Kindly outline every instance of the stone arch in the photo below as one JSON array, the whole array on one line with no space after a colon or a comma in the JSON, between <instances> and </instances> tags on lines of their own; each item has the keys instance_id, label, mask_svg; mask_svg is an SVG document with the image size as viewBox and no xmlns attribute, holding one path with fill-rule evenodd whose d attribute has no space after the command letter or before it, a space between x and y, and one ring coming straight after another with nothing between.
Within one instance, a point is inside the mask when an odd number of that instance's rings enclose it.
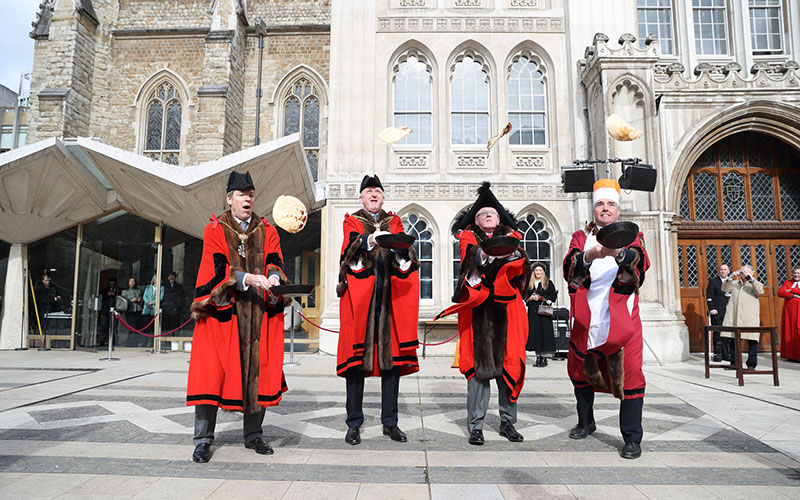
<instances>
[{"instance_id":1,"label":"stone arch","mask_svg":"<svg viewBox=\"0 0 800 500\"><path fill-rule=\"evenodd\" d=\"M553 112L555 108L555 79L554 64L548 52L539 44L531 40L524 40L518 44L507 54L503 68L502 80L498 76L498 85L505 85L506 102L502 107L510 118L508 82L512 65L521 57L525 57L536 64L542 75L541 79L544 83L545 101L545 145L552 144L552 134L558 128L557 119L557 113Z\"/></svg>"},{"instance_id":2,"label":"stone arch","mask_svg":"<svg viewBox=\"0 0 800 500\"><path fill-rule=\"evenodd\" d=\"M527 205L517 212L516 216L518 221L525 218L529 213L544 221L551 234L552 267L550 270L551 280L554 273L560 273L560 262L559 257L566 254L566 249L564 246L564 241L568 241L561 237L562 233L562 228L557 217L549 210L541 204L533 202Z\"/></svg>"},{"instance_id":3,"label":"stone arch","mask_svg":"<svg viewBox=\"0 0 800 500\"><path fill-rule=\"evenodd\" d=\"M496 81L497 70L497 66L489 50L485 46L478 42L470 39L463 42L453 49L447 59L447 64L448 80L454 69L455 64L463 59L464 56L469 56L479 63L487 73L489 79L490 85Z\"/></svg>"},{"instance_id":4,"label":"stone arch","mask_svg":"<svg viewBox=\"0 0 800 500\"><path fill-rule=\"evenodd\" d=\"M694 125L675 146L676 155L672 158L668 158L668 170L671 174L668 180L669 190L667 194L665 210L680 214L680 198L683 184L689 174L692 166L708 147L724 138L737 133L747 131L758 132L779 139L800 151L800 134L798 134L796 125L800 120L800 109L785 104L760 100L735 105L722 112L711 115L705 120Z\"/></svg>"}]
</instances>

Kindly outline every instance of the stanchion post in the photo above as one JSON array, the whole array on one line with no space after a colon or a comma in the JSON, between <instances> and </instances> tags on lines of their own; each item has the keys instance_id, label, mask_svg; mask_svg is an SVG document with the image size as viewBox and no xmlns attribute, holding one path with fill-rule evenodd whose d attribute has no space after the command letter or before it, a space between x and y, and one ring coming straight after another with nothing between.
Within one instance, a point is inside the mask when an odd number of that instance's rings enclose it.
<instances>
[{"instance_id":1,"label":"stanchion post","mask_svg":"<svg viewBox=\"0 0 800 500\"><path fill-rule=\"evenodd\" d=\"M108 344L108 353L107 358L100 358L100 361L116 361L120 358L113 358L112 355L116 318L117 311L112 307L109 312L109 321Z\"/></svg>"}]
</instances>

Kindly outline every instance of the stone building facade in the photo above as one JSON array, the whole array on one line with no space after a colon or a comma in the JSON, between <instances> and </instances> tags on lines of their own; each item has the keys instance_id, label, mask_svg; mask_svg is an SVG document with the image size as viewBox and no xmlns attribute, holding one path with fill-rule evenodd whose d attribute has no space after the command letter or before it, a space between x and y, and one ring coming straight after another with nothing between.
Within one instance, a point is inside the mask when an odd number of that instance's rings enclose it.
<instances>
[{"instance_id":1,"label":"stone building facade","mask_svg":"<svg viewBox=\"0 0 800 500\"><path fill-rule=\"evenodd\" d=\"M800 265L796 203L800 194L789 173L799 174L798 152L800 99L796 59L800 59L800 13L796 2L773 1L766 4L744 0L715 0L703 3L686 0L367 0L334 3L332 12L330 128L349 132L329 136L329 170L326 180L325 259L326 281L334 281L342 215L357 208L357 185L363 171L376 171L386 185L387 203L424 242L423 280L432 278L422 302L421 320L428 319L449 304L458 258L449 229L457 212L474 200L474 190L483 179L491 181L499 198L519 216L529 254L547 264L559 291L559 305L569 307L560 265L571 235L591 217L590 196L563 192L559 168L578 159L640 158L655 167L658 177L655 192L624 192L623 218L636 222L643 231L653 266L642 288L640 305L649 360L677 361L702 348L696 337L706 315L703 285L723 260L737 266L750 262L771 286L786 279L787 266ZM716 173L697 174L716 177L715 192L686 192L702 152L714 153ZM614 142L605 131L605 116L617 112L645 134L633 143ZM757 175L749 162L723 148L746 139L768 145ZM390 125L409 124L411 119L422 133L416 138L389 146L377 140L376 132ZM727 180L731 175L742 182L738 203L749 210L730 217ZM761 258L771 251L758 241L783 235L783 263ZM486 141L510 121L518 132L486 152ZM774 325L779 301L762 298L762 323ZM337 319L335 295L328 289L324 319L335 329ZM693 205L707 202L713 195L714 213L697 216ZM598 177L622 175L618 163L597 170ZM785 210L753 209L755 200L769 200ZM322 333L321 348L333 352L336 336ZM785 161L771 153L787 146ZM712 247L721 253L713 260L705 254Z\"/></svg>"},{"instance_id":2,"label":"stone building facade","mask_svg":"<svg viewBox=\"0 0 800 500\"><path fill-rule=\"evenodd\" d=\"M325 328L338 328L338 300L335 295L343 214L357 209L358 184L365 172L376 172L385 183L388 209L397 212L417 239L423 262L420 321L426 322L449 304L458 263L450 228L455 215L474 200L475 187L488 179L500 199L519 216L529 255L546 263L559 291L559 306L569 306L560 266L570 236L592 216L589 195L563 192L561 167L579 159L640 158L658 171L655 192L624 192L622 216L642 227L653 266L640 293L648 358L674 362L701 348L698 331L706 318L704 287L720 263L753 265L772 291L762 298L762 324L776 325L780 305L773 288L800 259L800 128L800 5L787 0L390 0L47 0L32 34L36 40L28 144L51 137L93 137L125 150L185 167L220 158L293 132L299 133L323 208L317 213L320 239L303 243L321 260L318 307ZM617 112L644 134L632 143L616 143L605 131L605 116ZM400 123L416 130L405 141L389 146L376 138L379 130ZM486 141L512 121L512 133L487 152ZM335 353L337 334L322 332L320 350ZM612 163L596 175L620 177L620 166Z\"/></svg>"}]
</instances>

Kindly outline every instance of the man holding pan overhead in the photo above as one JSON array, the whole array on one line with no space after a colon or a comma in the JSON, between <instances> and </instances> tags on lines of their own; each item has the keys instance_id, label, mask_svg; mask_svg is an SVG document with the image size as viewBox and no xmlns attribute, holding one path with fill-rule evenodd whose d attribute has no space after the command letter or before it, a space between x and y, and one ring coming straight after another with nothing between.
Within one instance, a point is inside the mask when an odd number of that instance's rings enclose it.
<instances>
[{"instance_id":1,"label":"man holding pan overhead","mask_svg":"<svg viewBox=\"0 0 800 500\"><path fill-rule=\"evenodd\" d=\"M643 435L641 424L645 381L642 371L642 329L638 305L638 292L649 266L649 260L644 247L644 238L634 223L617 221L620 214L620 187L615 179L602 179L594 183L593 202L594 221L584 229L574 233L563 266L570 293L572 322L568 363L568 372L573 384L577 402L578 424L570 430L569 438L583 439L596 430L592 407L595 391L610 392L621 401L619 417L621 432L625 443L621 451L622 458L634 459L641 455L640 443Z\"/></svg>"},{"instance_id":2,"label":"man holding pan overhead","mask_svg":"<svg viewBox=\"0 0 800 500\"><path fill-rule=\"evenodd\" d=\"M378 176L365 175L362 181L359 200L364 208L345 216L337 294L340 298L340 331L337 358L337 375L346 378L346 421L348 428L345 439L348 444L357 445L361 443L360 428L364 420L362 406L365 376L381 376L383 434L398 442L407 442L407 436L398 426L399 377L419 371L416 350L419 344L417 334L419 303L419 262L412 246L415 237L405 234L400 218L382 209L384 201L383 188Z\"/></svg>"},{"instance_id":3,"label":"man holding pan overhead","mask_svg":"<svg viewBox=\"0 0 800 500\"><path fill-rule=\"evenodd\" d=\"M467 407L469 444L484 445L483 426L491 393L490 382L493 378L497 383L500 414L500 435L513 442L521 442L525 438L513 428L517 420L517 401L524 383L526 354L525 347L528 334L528 319L523 299L530 276L530 268L527 255L519 245L521 234L517 232L514 216L500 204L490 189L490 183L485 181L478 190L478 198L471 206L456 217L452 230L459 241L461 268L453 299L457 303L438 315L437 319L457 312L459 333L461 337L459 367L467 379L468 389Z\"/></svg>"}]
</instances>

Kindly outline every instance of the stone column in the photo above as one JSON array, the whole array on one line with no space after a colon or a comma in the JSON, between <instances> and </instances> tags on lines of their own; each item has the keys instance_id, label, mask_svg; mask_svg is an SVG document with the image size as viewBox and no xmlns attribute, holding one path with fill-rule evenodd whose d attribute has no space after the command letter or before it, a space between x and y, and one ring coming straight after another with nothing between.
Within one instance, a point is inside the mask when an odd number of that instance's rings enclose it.
<instances>
[{"instance_id":1,"label":"stone column","mask_svg":"<svg viewBox=\"0 0 800 500\"><path fill-rule=\"evenodd\" d=\"M3 310L0 322L0 350L14 349L27 346L27 315L25 310L27 254L27 245L17 244L12 244L9 255L5 286L3 293Z\"/></svg>"}]
</instances>

